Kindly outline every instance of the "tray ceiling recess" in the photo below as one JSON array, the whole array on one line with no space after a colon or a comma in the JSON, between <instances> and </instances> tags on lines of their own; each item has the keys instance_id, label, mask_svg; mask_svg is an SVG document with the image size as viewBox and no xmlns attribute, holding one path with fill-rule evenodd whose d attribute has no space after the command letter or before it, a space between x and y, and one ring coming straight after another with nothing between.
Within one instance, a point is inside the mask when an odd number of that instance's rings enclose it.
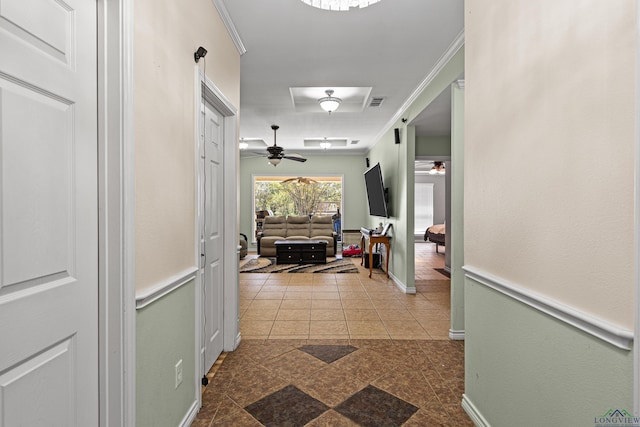
<instances>
[{"instance_id":1,"label":"tray ceiling recess","mask_svg":"<svg viewBox=\"0 0 640 427\"><path fill-rule=\"evenodd\" d=\"M326 90L334 90L332 96L342 99L339 108L331 114L362 112L367 106L367 104L373 87L330 87L291 87L289 88L293 105L296 112L303 113L307 113L311 112L316 113L327 114L320 106L318 102L319 99L327 96Z\"/></svg>"},{"instance_id":2,"label":"tray ceiling recess","mask_svg":"<svg viewBox=\"0 0 640 427\"><path fill-rule=\"evenodd\" d=\"M246 143L247 147L243 149L249 150L258 149L263 149L267 147L267 144L263 139L259 138L242 138L238 141L241 143Z\"/></svg>"},{"instance_id":3,"label":"tray ceiling recess","mask_svg":"<svg viewBox=\"0 0 640 427\"><path fill-rule=\"evenodd\" d=\"M330 149L338 147L346 147L348 144L348 140L345 138L305 138L303 141L304 147L313 148L322 148L321 143L328 142L331 144Z\"/></svg>"}]
</instances>

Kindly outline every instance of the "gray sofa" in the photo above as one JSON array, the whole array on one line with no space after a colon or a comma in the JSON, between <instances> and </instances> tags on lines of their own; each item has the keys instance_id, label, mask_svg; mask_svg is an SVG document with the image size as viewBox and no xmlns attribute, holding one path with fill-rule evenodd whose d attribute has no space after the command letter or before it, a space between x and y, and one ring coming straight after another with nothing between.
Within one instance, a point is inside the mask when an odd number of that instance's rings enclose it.
<instances>
[{"instance_id":1,"label":"gray sofa","mask_svg":"<svg viewBox=\"0 0 640 427\"><path fill-rule=\"evenodd\" d=\"M262 230L257 237L257 253L262 256L276 256L275 240L323 240L327 241L327 256L335 256L337 249L337 235L333 230L333 224L331 216L323 215L315 215L310 217L306 215L302 216L265 216Z\"/></svg>"}]
</instances>

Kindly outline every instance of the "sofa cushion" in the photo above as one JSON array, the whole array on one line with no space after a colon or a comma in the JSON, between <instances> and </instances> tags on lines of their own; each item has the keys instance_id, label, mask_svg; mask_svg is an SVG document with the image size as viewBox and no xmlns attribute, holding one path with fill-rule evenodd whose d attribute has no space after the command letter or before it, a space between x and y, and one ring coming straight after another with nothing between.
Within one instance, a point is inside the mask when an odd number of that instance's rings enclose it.
<instances>
[{"instance_id":1,"label":"sofa cushion","mask_svg":"<svg viewBox=\"0 0 640 427\"><path fill-rule=\"evenodd\" d=\"M286 238L287 228L286 218L283 216L268 216L264 218L262 230L262 237L276 236L282 238Z\"/></svg>"},{"instance_id":2,"label":"sofa cushion","mask_svg":"<svg viewBox=\"0 0 640 427\"><path fill-rule=\"evenodd\" d=\"M290 239L295 236L296 237L302 236L308 239L309 235L309 215L305 215L301 216L287 216L287 238Z\"/></svg>"},{"instance_id":3,"label":"sofa cushion","mask_svg":"<svg viewBox=\"0 0 640 427\"><path fill-rule=\"evenodd\" d=\"M333 229L333 221L331 216L323 215L314 215L311 219L309 239L318 240L325 240L328 242L327 247L327 256L335 256L335 235Z\"/></svg>"},{"instance_id":4,"label":"sofa cushion","mask_svg":"<svg viewBox=\"0 0 640 427\"><path fill-rule=\"evenodd\" d=\"M290 224L309 224L309 216L307 215L297 216L291 215L287 217L287 223Z\"/></svg>"},{"instance_id":5,"label":"sofa cushion","mask_svg":"<svg viewBox=\"0 0 640 427\"><path fill-rule=\"evenodd\" d=\"M308 235L292 235L286 237L286 240L308 240L310 239Z\"/></svg>"},{"instance_id":6,"label":"sofa cushion","mask_svg":"<svg viewBox=\"0 0 640 427\"><path fill-rule=\"evenodd\" d=\"M311 220L310 229L310 237L321 236L333 236L333 222L331 216L316 216L314 215Z\"/></svg>"}]
</instances>

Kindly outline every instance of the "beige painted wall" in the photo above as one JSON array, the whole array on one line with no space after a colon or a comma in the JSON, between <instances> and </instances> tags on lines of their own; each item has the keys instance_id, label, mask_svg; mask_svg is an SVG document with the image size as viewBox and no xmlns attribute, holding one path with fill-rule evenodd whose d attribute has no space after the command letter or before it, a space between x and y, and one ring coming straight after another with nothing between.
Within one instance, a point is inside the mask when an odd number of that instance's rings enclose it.
<instances>
[{"instance_id":1,"label":"beige painted wall","mask_svg":"<svg viewBox=\"0 0 640 427\"><path fill-rule=\"evenodd\" d=\"M240 90L240 57L211 0L192 0L186 8L183 3L170 0L135 0L134 54L135 176L136 282L138 291L158 283L195 265L194 253L195 217L195 72L197 66L204 68L206 60L206 74L235 107L239 108ZM196 65L193 55L199 45L209 50L207 56Z\"/></svg>"},{"instance_id":2,"label":"beige painted wall","mask_svg":"<svg viewBox=\"0 0 640 427\"><path fill-rule=\"evenodd\" d=\"M600 0L516 0L466 1L466 30L465 226L465 263L478 268L586 313L633 330L634 272L634 128L637 109L634 103L636 1L618 1L615 6Z\"/></svg>"}]
</instances>

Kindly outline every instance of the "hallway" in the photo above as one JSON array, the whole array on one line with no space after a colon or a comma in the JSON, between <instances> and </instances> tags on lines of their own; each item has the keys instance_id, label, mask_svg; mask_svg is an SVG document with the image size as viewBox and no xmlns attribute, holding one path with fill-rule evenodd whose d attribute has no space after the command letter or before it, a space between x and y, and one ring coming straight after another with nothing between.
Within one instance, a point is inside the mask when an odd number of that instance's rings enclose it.
<instances>
[{"instance_id":1,"label":"hallway","mask_svg":"<svg viewBox=\"0 0 640 427\"><path fill-rule=\"evenodd\" d=\"M416 247L416 295L405 295L378 269L369 280L368 270L359 266L359 259L353 259L359 269L358 274L275 274L243 273L240 278L242 342L235 352L223 354L209 374L210 382L203 393L203 406L193 426L254 426L267 425L348 426L367 425L376 426L473 425L460 406L464 385L464 343L448 339L449 319L449 279L435 268L444 268L444 255L435 253L435 245L420 242Z\"/></svg>"}]
</instances>

